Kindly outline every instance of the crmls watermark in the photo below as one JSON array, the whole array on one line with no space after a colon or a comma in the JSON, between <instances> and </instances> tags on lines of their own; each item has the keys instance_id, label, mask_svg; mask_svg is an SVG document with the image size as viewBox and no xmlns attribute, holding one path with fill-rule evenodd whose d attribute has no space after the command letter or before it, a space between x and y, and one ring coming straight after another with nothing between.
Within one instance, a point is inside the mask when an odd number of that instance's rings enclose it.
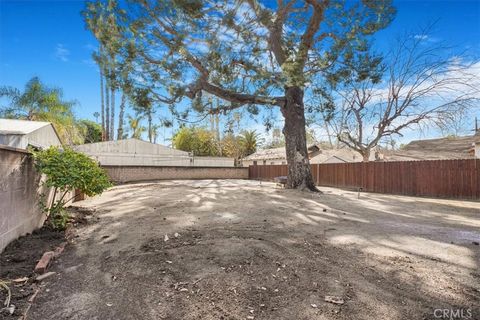
<instances>
[{"instance_id":1,"label":"crmls watermark","mask_svg":"<svg viewBox=\"0 0 480 320\"><path fill-rule=\"evenodd\" d=\"M436 319L446 319L450 320L459 319L473 319L473 315L472 310L468 308L469 309L460 308L462 309L444 309L440 308L434 310L433 314Z\"/></svg>"}]
</instances>

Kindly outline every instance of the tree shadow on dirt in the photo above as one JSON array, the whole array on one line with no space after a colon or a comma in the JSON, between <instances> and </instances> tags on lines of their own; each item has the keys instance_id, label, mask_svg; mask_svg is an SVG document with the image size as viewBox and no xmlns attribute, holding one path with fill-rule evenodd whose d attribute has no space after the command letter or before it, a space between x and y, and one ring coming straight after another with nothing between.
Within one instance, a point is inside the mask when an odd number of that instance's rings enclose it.
<instances>
[{"instance_id":1,"label":"tree shadow on dirt","mask_svg":"<svg viewBox=\"0 0 480 320\"><path fill-rule=\"evenodd\" d=\"M457 221L441 211L447 208L435 207L435 221L427 214L430 204L414 204L422 214L407 212L397 200L379 199L356 201L350 197L333 194L320 195L273 188L274 184L224 181L170 182L122 185L95 203L100 219L89 225L74 247L56 267L62 274L62 281L54 282L48 295L42 295L32 314L35 319L59 318L140 319L286 319L435 319L434 309L469 309L475 317L480 317L479 247L468 242L469 236L449 236L450 229L479 232L464 222L473 218L469 212ZM325 302L325 296L335 296L344 300L343 305ZM438 231L447 233L441 235L434 234Z\"/></svg>"}]
</instances>

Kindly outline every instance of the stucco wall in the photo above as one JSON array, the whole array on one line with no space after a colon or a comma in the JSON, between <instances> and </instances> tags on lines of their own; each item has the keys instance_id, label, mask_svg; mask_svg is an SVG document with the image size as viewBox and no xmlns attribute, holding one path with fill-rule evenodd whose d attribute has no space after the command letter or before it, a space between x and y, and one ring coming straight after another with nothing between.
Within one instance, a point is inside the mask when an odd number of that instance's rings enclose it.
<instances>
[{"instance_id":1,"label":"stucco wall","mask_svg":"<svg viewBox=\"0 0 480 320\"><path fill-rule=\"evenodd\" d=\"M42 226L45 218L38 206L39 197L38 193L41 180L41 175L35 170L31 156L25 151L5 148L3 146L0 150L0 253L7 244L20 236L30 232Z\"/></svg>"},{"instance_id":2,"label":"stucco wall","mask_svg":"<svg viewBox=\"0 0 480 320\"><path fill-rule=\"evenodd\" d=\"M39 206L40 194L45 194L47 203L51 203L53 195L53 190L41 186L44 177L35 170L33 158L26 150L12 148L5 146L0 146L0 252L12 241L23 235L30 233L43 225L45 219L45 215L41 210ZM73 197L73 193L68 193L66 199Z\"/></svg>"},{"instance_id":3,"label":"stucco wall","mask_svg":"<svg viewBox=\"0 0 480 320\"><path fill-rule=\"evenodd\" d=\"M148 166L102 166L106 171L111 180L116 183L121 183L139 181L178 179L248 179L248 168L209 167L170 167Z\"/></svg>"}]
</instances>

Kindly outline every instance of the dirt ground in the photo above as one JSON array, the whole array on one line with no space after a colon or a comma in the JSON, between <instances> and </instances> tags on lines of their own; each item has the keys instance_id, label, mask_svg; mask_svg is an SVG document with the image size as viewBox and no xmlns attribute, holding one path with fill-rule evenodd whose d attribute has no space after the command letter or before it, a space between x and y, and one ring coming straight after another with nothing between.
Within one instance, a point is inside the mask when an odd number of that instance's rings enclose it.
<instances>
[{"instance_id":1,"label":"dirt ground","mask_svg":"<svg viewBox=\"0 0 480 320\"><path fill-rule=\"evenodd\" d=\"M64 233L53 231L45 226L44 228L35 231L31 234L20 238L8 245L0 255L0 280L9 280L8 286L11 291L11 302L15 307L11 318L17 318L23 314L29 305L28 301L29 297L35 293L37 287L33 280L35 265L45 251L51 251L65 241ZM7 310L2 310L4 306L3 303L9 294L2 288L0 291L0 319L11 315ZM22 279L29 278L28 280L14 282L10 280Z\"/></svg>"},{"instance_id":2,"label":"dirt ground","mask_svg":"<svg viewBox=\"0 0 480 320\"><path fill-rule=\"evenodd\" d=\"M322 187L324 194L314 194L276 188L272 183L241 180L203 180L199 181L171 181L116 186L100 196L76 204L96 211L78 231L78 235L51 268L57 275L47 279L28 314L28 319L325 319L437 319L435 309L461 310L466 319L480 319L480 203L370 194L352 192ZM327 295L343 300L338 304L325 301Z\"/></svg>"}]
</instances>

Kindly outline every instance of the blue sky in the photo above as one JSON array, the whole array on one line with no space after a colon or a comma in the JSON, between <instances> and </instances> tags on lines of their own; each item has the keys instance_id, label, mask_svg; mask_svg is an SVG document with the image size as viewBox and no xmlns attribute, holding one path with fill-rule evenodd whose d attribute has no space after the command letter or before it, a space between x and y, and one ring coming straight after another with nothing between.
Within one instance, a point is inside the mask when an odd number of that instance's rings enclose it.
<instances>
[{"instance_id":1,"label":"blue sky","mask_svg":"<svg viewBox=\"0 0 480 320\"><path fill-rule=\"evenodd\" d=\"M95 39L85 28L80 12L83 8L85 2L72 0L64 1L14 1L0 0L0 85L6 85L22 88L31 77L38 76L49 85L63 88L65 98L79 101L75 111L78 117L93 119L93 113L99 110L100 101L99 94L99 77L97 69L90 56L96 45ZM462 1L411 1L394 1L398 11L396 19L387 29L377 34L376 38L381 47L386 48L394 35L436 22L434 31L429 41L444 41L461 49L468 49L473 56L480 57L480 0ZM262 130L261 124L250 120L244 124ZM425 134L431 136L438 134L432 131ZM418 137L410 134L405 139Z\"/></svg>"}]
</instances>

